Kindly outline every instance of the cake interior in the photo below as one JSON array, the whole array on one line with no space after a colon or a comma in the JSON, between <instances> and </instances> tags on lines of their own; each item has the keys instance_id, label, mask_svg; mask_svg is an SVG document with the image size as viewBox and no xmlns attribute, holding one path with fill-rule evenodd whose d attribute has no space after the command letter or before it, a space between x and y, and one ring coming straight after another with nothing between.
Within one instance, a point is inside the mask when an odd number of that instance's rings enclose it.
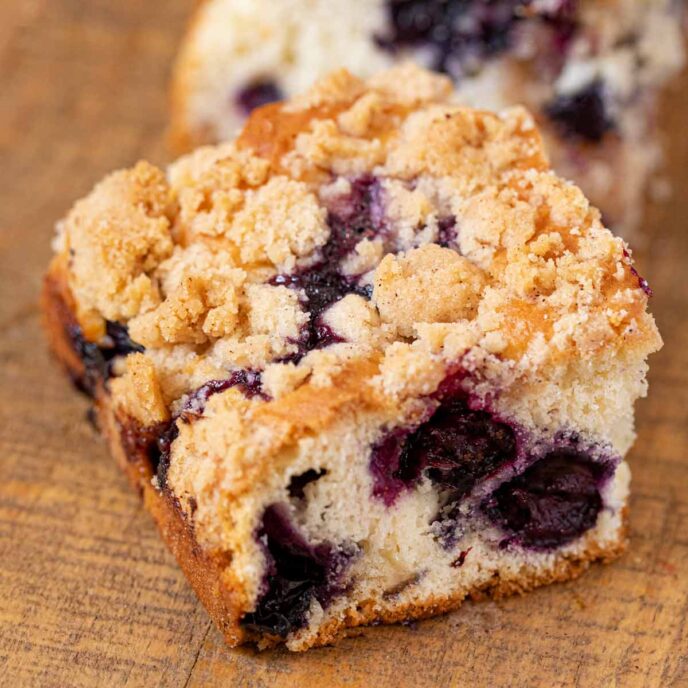
<instances>
[{"instance_id":1,"label":"cake interior","mask_svg":"<svg viewBox=\"0 0 688 688\"><path fill-rule=\"evenodd\" d=\"M242 618L244 624L263 633L283 637L296 644L320 625L372 608L381 616L415 604L429 609L445 600L460 598L501 578L525 589L553 574L561 563L580 554L618 548L628 481L627 466L570 436L542 446L525 439L520 430L483 409L473 410L466 395L455 392L429 402L425 418L416 425L388 429L372 444L365 436L376 435L375 428L345 423L324 440L317 441L294 463L310 467L302 472L285 474L286 488L261 513L257 536L265 563L254 610Z\"/></svg>"},{"instance_id":2,"label":"cake interior","mask_svg":"<svg viewBox=\"0 0 688 688\"><path fill-rule=\"evenodd\" d=\"M325 434L306 438L290 449L286 468L273 474L249 506L254 527L253 546L237 558L238 572L252 595L240 618L241 628L263 646L282 641L298 651L347 627L378 620L392 621L425 616L454 606L467 595L478 596L482 591L519 592L552 580L570 578L597 558L612 559L624 549L623 520L629 481L628 467L606 444L567 430L545 435L506 418L465 390L465 373L460 369L445 378L435 392L419 399L412 413L398 424L382 423L375 414L348 414ZM163 499L179 503L167 483L170 458L180 432L198 423L212 423L214 410L237 396L265 399L259 372L237 371L225 380L212 380L188 395L173 420L154 428L135 430L134 444L145 448L146 470ZM66 325L65 334L84 369L77 386L89 393L105 392L116 360L140 349L121 324L108 322L106 339L98 345L86 341L75 324Z\"/></svg>"}]
</instances>

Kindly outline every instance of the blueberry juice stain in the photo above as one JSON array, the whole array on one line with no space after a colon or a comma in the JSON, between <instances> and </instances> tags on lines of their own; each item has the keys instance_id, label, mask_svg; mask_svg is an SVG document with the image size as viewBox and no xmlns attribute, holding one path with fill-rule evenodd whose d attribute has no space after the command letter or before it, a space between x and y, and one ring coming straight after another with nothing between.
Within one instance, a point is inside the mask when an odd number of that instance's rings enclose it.
<instances>
[{"instance_id":1,"label":"blueberry juice stain","mask_svg":"<svg viewBox=\"0 0 688 688\"><path fill-rule=\"evenodd\" d=\"M373 478L373 494L390 507L402 492L412 488L425 476L442 492L444 503L457 503L473 489L477 483L515 460L517 452L516 436L512 428L496 419L488 411L471 409L466 395L458 394L441 400L427 420L412 430L398 429L391 432L373 447L370 466Z\"/></svg>"},{"instance_id":2,"label":"blueberry juice stain","mask_svg":"<svg viewBox=\"0 0 688 688\"><path fill-rule=\"evenodd\" d=\"M245 397L250 398L258 397L266 400L270 399L262 390L262 377L261 372L247 369L240 369L233 372L225 379L210 380L189 394L179 412L170 420L161 425L155 441L150 443L148 451L148 458L153 471L157 477L159 488L165 487L170 463L172 443L176 440L179 434L179 423L191 423L197 418L203 415L208 400L214 395L235 387L239 389Z\"/></svg>"},{"instance_id":3,"label":"blueberry juice stain","mask_svg":"<svg viewBox=\"0 0 688 688\"><path fill-rule=\"evenodd\" d=\"M322 248L320 257L315 264L290 274L279 274L270 281L272 285L302 290L304 297L304 307L309 311L309 321L304 328L298 341L298 351L287 360L297 362L311 350L322 348L334 343L344 341L323 322L322 315L328 308L348 294L356 294L368 300L372 294L371 287L358 285L358 278L342 274L340 263L354 248L359 241L380 236L384 230L380 198L381 190L379 181L369 174L351 181L351 192L333 201L327 219L330 230L329 239Z\"/></svg>"}]
</instances>

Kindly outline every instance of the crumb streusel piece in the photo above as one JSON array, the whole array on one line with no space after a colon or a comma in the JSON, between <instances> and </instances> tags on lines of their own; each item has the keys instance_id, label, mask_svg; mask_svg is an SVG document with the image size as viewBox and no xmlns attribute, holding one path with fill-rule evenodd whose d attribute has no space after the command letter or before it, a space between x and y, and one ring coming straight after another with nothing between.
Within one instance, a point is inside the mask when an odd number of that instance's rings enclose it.
<instances>
[{"instance_id":1,"label":"crumb streusel piece","mask_svg":"<svg viewBox=\"0 0 688 688\"><path fill-rule=\"evenodd\" d=\"M419 0L353 0L343 4L327 0L207 0L198 8L180 53L173 86L173 139L178 149L231 138L253 107L301 92L316 78L342 65L363 78L408 58L452 77L458 101L474 106L499 110L520 103L532 110L545 137L557 173L578 183L593 204L601 208L607 222L638 242L643 236L633 232L641 220L644 192L661 160L655 111L656 96L666 81L679 70L684 60L680 2L676 0Z\"/></svg>"},{"instance_id":2,"label":"crumb streusel piece","mask_svg":"<svg viewBox=\"0 0 688 688\"><path fill-rule=\"evenodd\" d=\"M533 118L520 107L496 114L450 105L451 80L404 65L364 81L337 71L298 98L256 110L236 142L200 149L173 164L166 173L144 162L108 177L62 221L43 299L51 343L76 380L94 396L113 452L144 496L173 552L231 645L253 640L263 647L283 641L292 651L330 642L355 625L424 617L455 607L468 595L512 593L575 576L594 560L611 558L623 550L629 472L624 457L633 440L633 402L646 393L646 358L662 344L647 308L648 287L634 269L624 243L609 232L579 189L551 172Z\"/></svg>"}]
</instances>

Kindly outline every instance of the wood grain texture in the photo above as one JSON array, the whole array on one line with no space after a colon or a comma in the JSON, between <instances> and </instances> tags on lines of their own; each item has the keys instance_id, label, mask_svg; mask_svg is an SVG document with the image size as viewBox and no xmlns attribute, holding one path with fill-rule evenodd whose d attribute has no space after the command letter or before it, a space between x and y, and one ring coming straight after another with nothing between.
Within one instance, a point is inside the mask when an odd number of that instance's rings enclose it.
<instances>
[{"instance_id":1,"label":"wood grain texture","mask_svg":"<svg viewBox=\"0 0 688 688\"><path fill-rule=\"evenodd\" d=\"M366 629L359 637L302 655L227 649L154 531L154 527L85 418L87 403L71 391L47 354L40 332L36 302L55 220L104 173L142 157L165 163L166 84L171 59L193 0L1 0L0 17L0 685L5 686L364 686L585 686L624 687L688 686L688 345L688 194L686 190L688 77L675 90L665 116L676 135L669 150L676 194L666 206L652 209L647 224L653 240L638 262L656 291L652 306L667 344L652 360L651 397L639 404L639 439L629 458L634 472L630 552L614 565L595 568L581 580L541 590L519 599L466 605L459 612L410 627Z\"/></svg>"}]
</instances>

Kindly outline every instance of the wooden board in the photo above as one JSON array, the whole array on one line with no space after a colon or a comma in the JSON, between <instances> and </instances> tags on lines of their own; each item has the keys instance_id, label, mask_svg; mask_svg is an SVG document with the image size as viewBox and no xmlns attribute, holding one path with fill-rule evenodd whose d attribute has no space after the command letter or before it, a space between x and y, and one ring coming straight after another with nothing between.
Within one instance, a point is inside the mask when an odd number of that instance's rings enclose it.
<instances>
[{"instance_id":1,"label":"wooden board","mask_svg":"<svg viewBox=\"0 0 688 688\"><path fill-rule=\"evenodd\" d=\"M610 567L596 567L581 580L499 603L466 604L459 612L410 627L370 628L359 637L302 655L227 649L159 539L150 521L85 419L86 402L71 391L45 351L35 303L55 221L107 171L145 157L164 163L165 88L171 58L193 0L1 0L0 17L0 686L345 686L688 686L688 221L685 168L688 163L688 138L685 133L688 77L678 89L666 114L678 136L670 147L676 194L666 207L652 210L648 223L654 240L639 262L657 293L652 304L667 345L652 361L650 398L639 403L639 438L630 458L634 474L631 520L632 546L626 557Z\"/></svg>"}]
</instances>

